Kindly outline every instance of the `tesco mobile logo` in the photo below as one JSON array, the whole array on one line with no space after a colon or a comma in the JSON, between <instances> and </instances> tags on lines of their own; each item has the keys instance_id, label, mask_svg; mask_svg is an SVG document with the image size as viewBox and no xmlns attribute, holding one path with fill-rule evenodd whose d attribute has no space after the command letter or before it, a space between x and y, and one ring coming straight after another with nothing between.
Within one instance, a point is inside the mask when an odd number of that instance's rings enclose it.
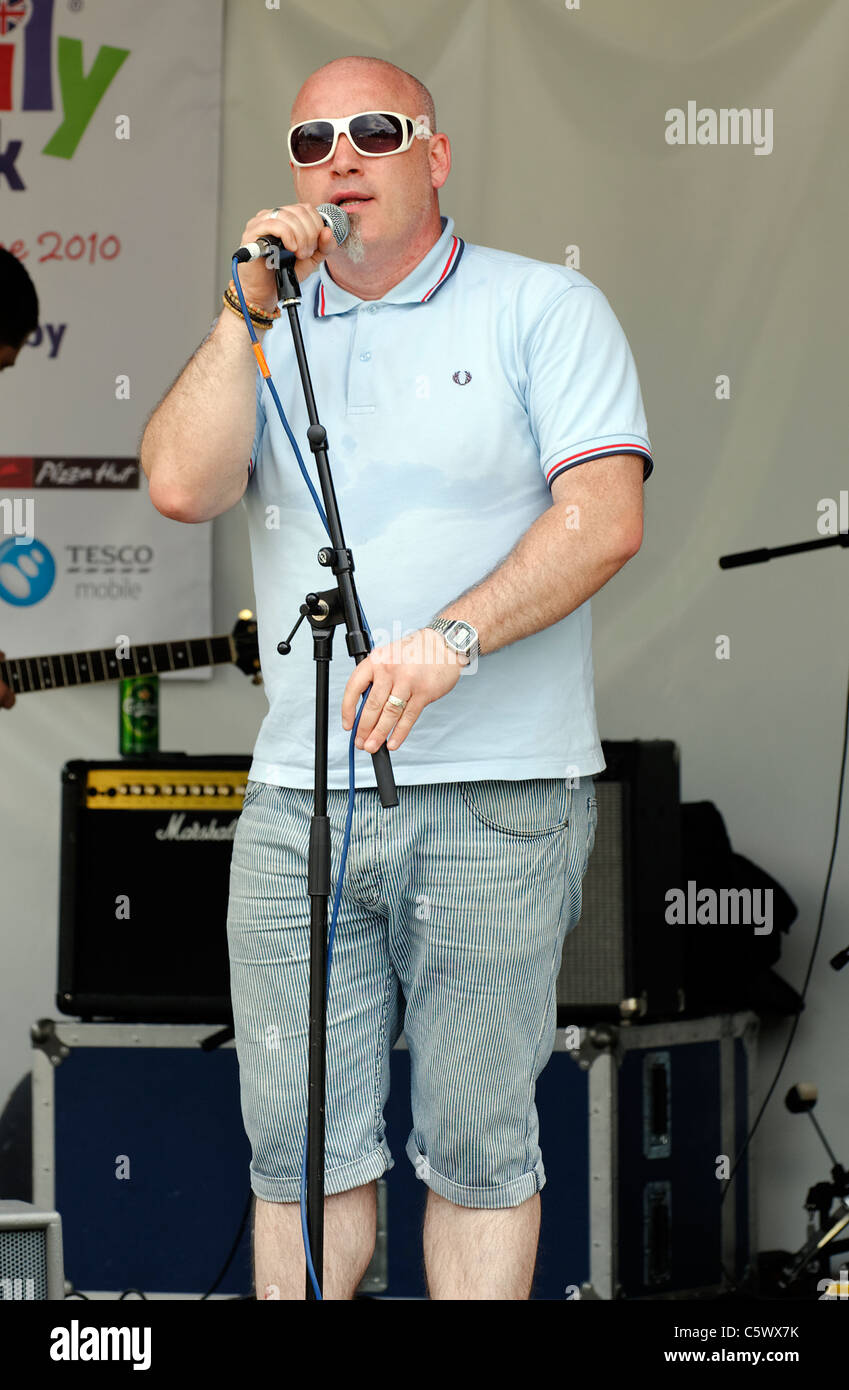
<instances>
[{"instance_id":1,"label":"tesco mobile logo","mask_svg":"<svg viewBox=\"0 0 849 1390\"><path fill-rule=\"evenodd\" d=\"M20 537L9 537L0 544L0 598L17 607L32 606L46 597L53 585L56 573L55 561L48 547L36 537L21 543ZM2 0L0 0L0 14L2 14Z\"/></svg>"},{"instance_id":2,"label":"tesco mobile logo","mask_svg":"<svg viewBox=\"0 0 849 1390\"><path fill-rule=\"evenodd\" d=\"M0 117L5 112L55 111L56 107L53 82L53 23L54 0L0 0ZM62 118L40 153L66 159L72 158L103 96L131 50L101 44L96 56L84 55L82 40L64 35L56 35L55 45ZM0 122L0 189L4 182L14 191L24 191L25 185L16 163L25 143L19 139L3 140Z\"/></svg>"}]
</instances>

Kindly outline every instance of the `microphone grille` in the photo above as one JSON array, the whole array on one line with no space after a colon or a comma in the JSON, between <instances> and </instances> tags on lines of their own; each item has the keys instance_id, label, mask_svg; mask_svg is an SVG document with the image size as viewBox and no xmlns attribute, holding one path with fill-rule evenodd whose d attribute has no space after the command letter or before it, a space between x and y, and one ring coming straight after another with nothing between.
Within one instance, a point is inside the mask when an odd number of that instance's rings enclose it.
<instances>
[{"instance_id":1,"label":"microphone grille","mask_svg":"<svg viewBox=\"0 0 849 1390\"><path fill-rule=\"evenodd\" d=\"M348 236L350 229L350 221L347 212L343 209L333 204L320 204L316 209L333 232L337 245L341 245Z\"/></svg>"}]
</instances>

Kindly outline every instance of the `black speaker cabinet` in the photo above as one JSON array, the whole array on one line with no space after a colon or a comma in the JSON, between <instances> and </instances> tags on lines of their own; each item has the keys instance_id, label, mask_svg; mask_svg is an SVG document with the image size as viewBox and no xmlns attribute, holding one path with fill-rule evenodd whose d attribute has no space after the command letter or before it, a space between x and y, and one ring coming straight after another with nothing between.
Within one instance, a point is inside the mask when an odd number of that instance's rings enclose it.
<instances>
[{"instance_id":1,"label":"black speaker cabinet","mask_svg":"<svg viewBox=\"0 0 849 1390\"><path fill-rule=\"evenodd\" d=\"M666 923L667 891L682 884L682 844L678 748L672 741L603 741L606 768L596 779L598 818L595 845L584 881L582 916L576 928L566 938L557 989L558 1023L563 1026L587 1020L673 1018L685 1009L683 938L679 929Z\"/></svg>"},{"instance_id":2,"label":"black speaker cabinet","mask_svg":"<svg viewBox=\"0 0 849 1390\"><path fill-rule=\"evenodd\" d=\"M251 760L248 755L195 756L160 754L111 762L70 761L63 769L60 924L57 1006L62 1012L86 1019L231 1023L226 927L231 850Z\"/></svg>"}]
</instances>

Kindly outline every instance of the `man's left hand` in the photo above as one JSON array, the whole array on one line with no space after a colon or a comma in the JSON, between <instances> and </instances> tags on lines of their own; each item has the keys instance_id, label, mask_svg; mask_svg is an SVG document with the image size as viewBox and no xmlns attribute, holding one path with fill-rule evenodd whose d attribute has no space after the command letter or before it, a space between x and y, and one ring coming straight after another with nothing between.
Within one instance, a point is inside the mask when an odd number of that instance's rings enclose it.
<instances>
[{"instance_id":1,"label":"man's left hand","mask_svg":"<svg viewBox=\"0 0 849 1390\"><path fill-rule=\"evenodd\" d=\"M391 750L401 744L426 705L437 700L454 688L468 659L451 652L440 633L430 627L415 631L403 639L373 650L356 667L347 684L341 706L342 724L347 730L353 724L359 699L370 683L372 689L365 703L358 726L356 747L364 747L368 753L375 753L393 729L387 745ZM403 711L385 703L391 694L406 701Z\"/></svg>"}]
</instances>

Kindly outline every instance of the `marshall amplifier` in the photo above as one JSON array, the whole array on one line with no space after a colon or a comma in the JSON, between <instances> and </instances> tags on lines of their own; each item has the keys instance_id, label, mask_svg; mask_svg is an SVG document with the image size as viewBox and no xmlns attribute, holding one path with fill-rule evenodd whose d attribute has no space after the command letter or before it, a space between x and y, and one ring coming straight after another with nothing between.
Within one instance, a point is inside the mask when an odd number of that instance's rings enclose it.
<instances>
[{"instance_id":1,"label":"marshall amplifier","mask_svg":"<svg viewBox=\"0 0 849 1390\"><path fill-rule=\"evenodd\" d=\"M226 927L231 849L251 760L247 755L195 756L160 754L111 762L71 761L63 768L58 982L57 1005L61 1012L85 1019L231 1023Z\"/></svg>"},{"instance_id":2,"label":"marshall amplifier","mask_svg":"<svg viewBox=\"0 0 849 1390\"><path fill-rule=\"evenodd\" d=\"M561 1026L603 1019L673 1018L684 1009L684 935L666 922L667 891L682 884L682 820L680 800L678 748L673 741L602 742L606 768L595 780L599 822L583 886L582 916L577 926L566 938L557 989L558 1022Z\"/></svg>"}]
</instances>

